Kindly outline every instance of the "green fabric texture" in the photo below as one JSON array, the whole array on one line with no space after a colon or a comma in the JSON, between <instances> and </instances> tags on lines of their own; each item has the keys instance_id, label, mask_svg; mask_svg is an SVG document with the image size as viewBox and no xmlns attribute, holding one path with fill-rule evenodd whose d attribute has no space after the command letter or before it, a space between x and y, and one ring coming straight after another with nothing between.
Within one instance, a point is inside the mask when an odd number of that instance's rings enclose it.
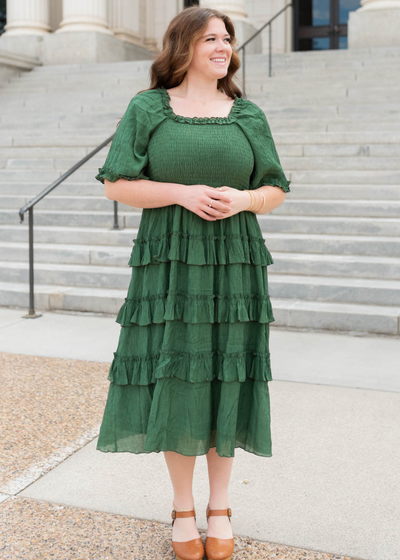
<instances>
[{"instance_id":1,"label":"green fabric texture","mask_svg":"<svg viewBox=\"0 0 400 560\"><path fill-rule=\"evenodd\" d=\"M209 222L176 203L165 207L144 209L128 265L133 269L127 295L116 319L121 326L119 341L109 372L110 385L97 445L99 451L142 453L174 451L186 456L203 455L213 446L221 457L234 457L236 447L263 457L272 457L269 385L272 379L269 346L269 324L275 320L268 292L267 266L273 264L255 213L244 211L225 219ZM117 129L104 165L96 176L97 180L140 179L189 185L203 184L216 188L224 185L241 190L272 184L290 193L289 183L283 172L267 120L262 110L253 102L237 97L227 117L186 117L175 114L171 107L169 94L164 87L138 93L131 101Z\"/></svg>"}]
</instances>

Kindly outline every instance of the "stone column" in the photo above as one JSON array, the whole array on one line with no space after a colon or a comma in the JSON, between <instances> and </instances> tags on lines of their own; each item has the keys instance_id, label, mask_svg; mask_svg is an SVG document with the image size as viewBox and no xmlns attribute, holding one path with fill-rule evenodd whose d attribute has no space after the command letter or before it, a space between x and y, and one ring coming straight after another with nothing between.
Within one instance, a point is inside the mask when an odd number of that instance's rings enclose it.
<instances>
[{"instance_id":1,"label":"stone column","mask_svg":"<svg viewBox=\"0 0 400 560\"><path fill-rule=\"evenodd\" d=\"M116 38L126 41L141 44L140 27L140 7L139 0L129 0L127 3L126 0L113 0L109 7L109 24Z\"/></svg>"},{"instance_id":2,"label":"stone column","mask_svg":"<svg viewBox=\"0 0 400 560\"><path fill-rule=\"evenodd\" d=\"M108 28L107 13L107 0L63 0L63 18L59 28L55 33L78 31L96 31L107 34L112 35L112 31Z\"/></svg>"},{"instance_id":3,"label":"stone column","mask_svg":"<svg viewBox=\"0 0 400 560\"><path fill-rule=\"evenodd\" d=\"M22 35L45 35L51 31L50 22L49 0L7 0L7 23L5 26L5 32L2 37Z\"/></svg>"},{"instance_id":4,"label":"stone column","mask_svg":"<svg viewBox=\"0 0 400 560\"><path fill-rule=\"evenodd\" d=\"M243 21L247 21L247 14L245 8L245 4L244 0L219 0L214 2L206 0L203 0L200 2L202 7L209 7L218 10L227 15L233 20L236 21L240 20Z\"/></svg>"},{"instance_id":5,"label":"stone column","mask_svg":"<svg viewBox=\"0 0 400 560\"><path fill-rule=\"evenodd\" d=\"M348 48L400 47L400 0L361 0L361 8L353 12L349 12L348 31Z\"/></svg>"},{"instance_id":6,"label":"stone column","mask_svg":"<svg viewBox=\"0 0 400 560\"><path fill-rule=\"evenodd\" d=\"M209 0L200 0L200 6L215 9L225 14L231 18L234 24L237 41L237 45L240 46L256 32L256 28L249 20L245 8L245 0L219 0L215 1ZM261 37L259 34L246 48L246 54L254 54L262 52L262 44Z\"/></svg>"}]
</instances>

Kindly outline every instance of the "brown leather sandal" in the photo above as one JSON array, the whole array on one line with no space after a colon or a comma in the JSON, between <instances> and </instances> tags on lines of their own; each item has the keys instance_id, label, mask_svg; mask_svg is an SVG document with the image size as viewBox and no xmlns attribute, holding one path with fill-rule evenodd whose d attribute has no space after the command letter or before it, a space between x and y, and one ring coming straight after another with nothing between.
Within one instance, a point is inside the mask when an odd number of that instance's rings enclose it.
<instances>
[{"instance_id":1,"label":"brown leather sandal","mask_svg":"<svg viewBox=\"0 0 400 560\"><path fill-rule=\"evenodd\" d=\"M183 542L176 541L172 541L172 547L175 553L178 560L202 560L204 556L204 548L203 544L202 539L198 537L198 538ZM171 525L173 526L176 518L187 517L194 517L196 518L195 509L189 510L184 510L180 511L173 509L171 516L173 520Z\"/></svg>"},{"instance_id":2,"label":"brown leather sandal","mask_svg":"<svg viewBox=\"0 0 400 560\"><path fill-rule=\"evenodd\" d=\"M223 539L212 537L206 537L206 541L205 550L208 560L231 560L234 549L234 538L227 539ZM232 512L231 508L214 510L210 510L209 505L207 505L207 512L206 510L207 522L209 517L214 515L218 516L227 515L231 523Z\"/></svg>"}]
</instances>

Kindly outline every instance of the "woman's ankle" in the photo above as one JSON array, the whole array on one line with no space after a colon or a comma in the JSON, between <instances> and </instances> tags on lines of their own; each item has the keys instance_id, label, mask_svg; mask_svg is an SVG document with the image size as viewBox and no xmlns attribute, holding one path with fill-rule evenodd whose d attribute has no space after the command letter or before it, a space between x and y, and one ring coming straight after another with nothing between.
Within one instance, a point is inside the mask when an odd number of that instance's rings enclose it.
<instances>
[{"instance_id":1,"label":"woman's ankle","mask_svg":"<svg viewBox=\"0 0 400 560\"><path fill-rule=\"evenodd\" d=\"M190 511L194 509L195 509L193 498L192 500L184 500L174 499L173 504L173 508L177 511Z\"/></svg>"}]
</instances>

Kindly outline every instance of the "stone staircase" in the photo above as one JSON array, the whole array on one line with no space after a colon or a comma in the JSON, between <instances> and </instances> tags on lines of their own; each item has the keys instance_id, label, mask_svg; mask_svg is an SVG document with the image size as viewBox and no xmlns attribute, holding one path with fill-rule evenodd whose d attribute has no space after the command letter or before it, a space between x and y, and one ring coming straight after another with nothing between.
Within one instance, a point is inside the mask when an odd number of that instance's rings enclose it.
<instances>
[{"instance_id":1,"label":"stone staircase","mask_svg":"<svg viewBox=\"0 0 400 560\"><path fill-rule=\"evenodd\" d=\"M400 61L400 48L287 53L273 56L273 78L268 79L268 58L264 55L246 56L246 95L266 112L282 163L292 189L283 206L258 219L275 263L268 267L270 292L277 326L306 329L322 329L400 336ZM28 216L24 225L19 223L18 209L114 132L116 124L134 93L147 87L150 61L41 67L14 77L0 86L0 305L28 308ZM119 205L121 230L112 230L113 204L104 197L103 186L93 178L103 164L109 148L105 148L35 207L35 308L116 314L125 297L132 270L127 266L142 210Z\"/></svg>"}]
</instances>

